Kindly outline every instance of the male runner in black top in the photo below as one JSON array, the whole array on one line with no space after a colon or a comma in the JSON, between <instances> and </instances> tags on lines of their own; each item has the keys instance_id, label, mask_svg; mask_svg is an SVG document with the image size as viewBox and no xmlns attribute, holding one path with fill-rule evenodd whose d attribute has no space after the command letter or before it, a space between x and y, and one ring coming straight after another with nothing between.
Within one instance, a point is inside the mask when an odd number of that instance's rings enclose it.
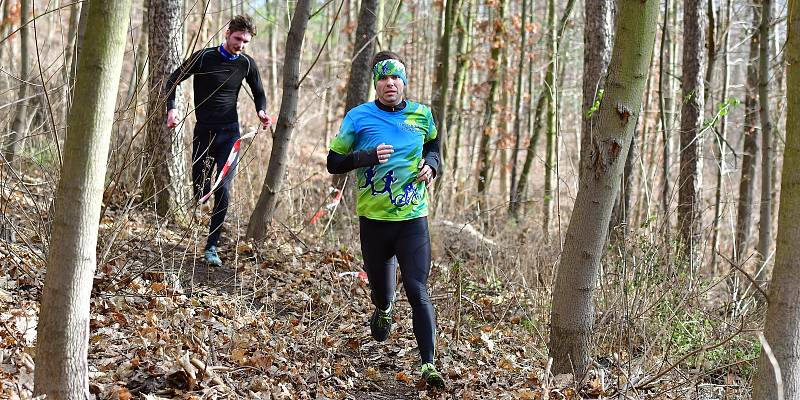
<instances>
[{"instance_id":1,"label":"male runner in black top","mask_svg":"<svg viewBox=\"0 0 800 400\"><path fill-rule=\"evenodd\" d=\"M194 195L196 200L209 191L211 186L211 160L220 173L235 142L240 136L237 108L237 101L242 82L246 80L252 92L258 117L265 128L272 124L266 113L266 98L257 67L253 58L242 52L256 33L255 26L250 16L235 16L230 22L225 34L225 40L220 46L204 49L195 53L169 76L166 88L168 92L167 103L167 125L170 129L177 126L179 118L175 109L175 87L190 76L194 74L194 98L197 123L194 130L192 161L192 178ZM235 167L235 163L215 194L215 201L204 256L207 262L220 266L222 262L217 252L217 245L229 202L229 192Z\"/></svg>"}]
</instances>

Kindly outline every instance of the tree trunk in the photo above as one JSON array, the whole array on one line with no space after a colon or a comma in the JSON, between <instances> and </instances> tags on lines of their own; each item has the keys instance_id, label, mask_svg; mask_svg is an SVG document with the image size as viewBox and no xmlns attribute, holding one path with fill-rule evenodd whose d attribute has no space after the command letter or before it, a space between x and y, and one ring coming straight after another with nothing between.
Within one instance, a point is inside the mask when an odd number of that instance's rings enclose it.
<instances>
[{"instance_id":1,"label":"tree trunk","mask_svg":"<svg viewBox=\"0 0 800 400\"><path fill-rule=\"evenodd\" d=\"M663 143L661 177L662 185L661 202L665 232L669 234L670 212L669 208L671 191L669 168L671 156L671 135L673 119L673 95L674 91L672 75L672 54L671 35L669 29L672 24L669 11L670 0L665 0L664 5L660 54L659 79L659 101Z\"/></svg>"},{"instance_id":2,"label":"tree trunk","mask_svg":"<svg viewBox=\"0 0 800 400\"><path fill-rule=\"evenodd\" d=\"M549 241L549 229L552 210L551 204L553 196L552 185L553 173L554 167L553 162L554 144L556 137L556 96L557 90L555 76L558 48L555 23L555 0L548 0L547 19L548 63L545 75L546 121L546 139L544 163L544 181L542 211L542 231L545 241Z\"/></svg>"},{"instance_id":3,"label":"tree trunk","mask_svg":"<svg viewBox=\"0 0 800 400\"><path fill-rule=\"evenodd\" d=\"M720 124L718 146L717 171L715 191L714 212L714 218L712 232L712 240L711 269L716 276L717 269L716 266L717 254L719 250L719 239L720 235L719 228L723 212L722 193L724 183L723 179L727 173L726 161L727 155L726 147L727 145L727 112L720 117ZM722 97L723 107L730 107L728 100L730 79L729 66L729 47L730 37L729 32L725 31L722 35L723 64L722 67ZM725 23L720 22L718 26L719 32L731 25L731 0L725 1ZM719 16L723 15L720 11Z\"/></svg>"},{"instance_id":4,"label":"tree trunk","mask_svg":"<svg viewBox=\"0 0 800 400\"><path fill-rule=\"evenodd\" d=\"M461 142L461 138L460 134L462 130L463 119L460 111L464 109L463 104L466 100L464 93L464 89L471 60L469 49L472 35L470 34L472 25L471 10L472 0L466 0L468 6L465 12L459 13L456 22L456 28L458 32L458 55L456 61L455 79L453 83L453 98L458 99L456 104L458 108L455 113L448 113L446 116L446 126L455 127L455 140L452 152L452 160L453 182L457 184L458 165ZM454 119L457 119L458 123L454 123Z\"/></svg>"},{"instance_id":5,"label":"tree trunk","mask_svg":"<svg viewBox=\"0 0 800 400\"><path fill-rule=\"evenodd\" d=\"M683 105L681 111L680 156L678 220L678 229L680 236L682 257L694 269L700 243L700 216L701 198L699 190L701 186L702 174L702 142L701 131L703 123L703 102L704 84L702 75L704 59L703 49L705 29L703 8L705 3L695 0L684 0L684 30L682 80Z\"/></svg>"},{"instance_id":6,"label":"tree trunk","mask_svg":"<svg viewBox=\"0 0 800 400\"><path fill-rule=\"evenodd\" d=\"M737 215L736 231L734 247L734 259L738 262L744 261L747 249L751 231L756 169L756 157L759 150L758 145L758 131L757 127L758 121L757 98L758 72L756 63L758 58L759 42L758 27L760 23L759 12L752 6L752 23L750 33L750 47L747 68L747 76L745 92L744 141L742 155Z\"/></svg>"},{"instance_id":7,"label":"tree trunk","mask_svg":"<svg viewBox=\"0 0 800 400\"><path fill-rule=\"evenodd\" d=\"M800 170L796 167L800 161L800 0L789 0L787 16L788 33L785 50L786 64L786 140L781 187L776 253L774 269L769 291L769 301L764 333L765 339L770 346L780 368L783 385L783 399L800 399L800 274L798 268L800 257L800 226L797 222L800 218ZM775 376L776 372L762 348L758 370L753 380L754 384L753 399L758 400L779 399Z\"/></svg>"},{"instance_id":8,"label":"tree trunk","mask_svg":"<svg viewBox=\"0 0 800 400\"><path fill-rule=\"evenodd\" d=\"M442 33L439 39L439 44L435 62L435 81L433 85L432 108L433 117L436 122L441 145L441 159L446 160L449 149L447 145L448 141L448 89L450 81L450 56L451 50L450 43L452 35L456 11L459 6L459 0L446 0L442 12L443 25L444 25ZM436 188L435 193L440 193L442 179L438 179L435 186Z\"/></svg>"},{"instance_id":9,"label":"tree trunk","mask_svg":"<svg viewBox=\"0 0 800 400\"><path fill-rule=\"evenodd\" d=\"M297 108L300 84L300 58L302 54L302 46L311 9L311 0L297 0L286 42L283 75L283 92L278 120L273 139L273 144L266 176L257 204L250 218L246 237L262 241L266 237L267 227L272 219L278 195L283 185L287 168L288 154L293 130L297 122Z\"/></svg>"},{"instance_id":10,"label":"tree trunk","mask_svg":"<svg viewBox=\"0 0 800 400\"><path fill-rule=\"evenodd\" d=\"M518 183L518 194L521 200L521 205L527 195L527 187L530 173L535 155L535 151L542 127L542 116L544 112L546 102L545 97L545 92L546 88L543 88L536 101L536 106L532 112L534 120L530 132L530 136L525 159Z\"/></svg>"},{"instance_id":11,"label":"tree trunk","mask_svg":"<svg viewBox=\"0 0 800 400\"><path fill-rule=\"evenodd\" d=\"M619 190L620 178L642 104L642 97L655 40L659 2L655 0L620 0L616 26L615 40L606 83L606 90L598 112L596 133L592 138L591 159L584 163L586 170L582 172L574 209L566 234L564 247L553 293L549 353L554 360L553 373L576 372L576 377L582 376L590 359L590 346L594 313L593 294L596 284L600 260L602 256L612 209Z\"/></svg>"},{"instance_id":12,"label":"tree trunk","mask_svg":"<svg viewBox=\"0 0 800 400\"><path fill-rule=\"evenodd\" d=\"M557 116L559 105L558 101L559 87L556 76L557 72L564 71L558 61L560 46L567 20L575 4L575 0L568 0L558 26L553 26L555 10L554 0L548 2L548 31L552 33L548 39L550 47L548 56L549 62L545 75L546 113L546 146L544 162L544 176L542 229L545 240L549 240L549 228L552 215L552 201L558 193L554 188L554 177L557 166L557 159L556 155L557 147L558 123Z\"/></svg>"},{"instance_id":13,"label":"tree trunk","mask_svg":"<svg viewBox=\"0 0 800 400\"><path fill-rule=\"evenodd\" d=\"M352 61L345 105L345 113L368 100L371 83L371 59L374 53L375 43L373 39L377 31L376 22L378 0L362 0L354 44ZM347 174L332 175L332 187L341 188Z\"/></svg>"},{"instance_id":14,"label":"tree trunk","mask_svg":"<svg viewBox=\"0 0 800 400\"><path fill-rule=\"evenodd\" d=\"M505 39L505 11L507 0L500 0L497 4L496 15L490 20L493 27L492 42L490 54L490 67L488 73L488 79L490 86L489 95L485 102L479 148L477 185L479 212L486 212L487 204L488 190L490 186L491 157L490 144L496 130L495 123L495 116L498 91L502 74L503 43Z\"/></svg>"},{"instance_id":15,"label":"tree trunk","mask_svg":"<svg viewBox=\"0 0 800 400\"><path fill-rule=\"evenodd\" d=\"M19 77L25 82L19 82L19 88L17 96L18 102L11 127L11 130L3 146L2 156L11 167L22 150L23 146L23 142L27 134L28 116L28 85L30 66L30 32L31 28L28 23L31 15L31 4L33 0L21 0L20 33L20 64Z\"/></svg>"},{"instance_id":16,"label":"tree trunk","mask_svg":"<svg viewBox=\"0 0 800 400\"><path fill-rule=\"evenodd\" d=\"M581 128L580 156L579 161L579 173L584 170L583 164L588 160L593 131L592 108L602 97L605 76L611 52L613 20L611 16L611 7L610 0L586 0L584 14L585 23L584 30L584 45L582 93L583 100L581 112L582 123Z\"/></svg>"},{"instance_id":17,"label":"tree trunk","mask_svg":"<svg viewBox=\"0 0 800 400\"><path fill-rule=\"evenodd\" d=\"M38 325L34 395L46 395L48 399L93 399L89 392L87 359L89 339L90 299L94 272L96 268L96 251L97 236L111 130L129 20L130 0L92 2L88 17L95 33L87 36L84 51L77 75L74 104L68 118L64 163L55 198L52 238L58 238L52 241L47 258L47 273L45 279Z\"/></svg>"},{"instance_id":18,"label":"tree trunk","mask_svg":"<svg viewBox=\"0 0 800 400\"><path fill-rule=\"evenodd\" d=\"M149 69L149 92L146 149L150 167L144 183L145 198L154 199L157 213L162 217L182 209L187 200L187 194L183 185L186 175L185 162L183 158L183 124L179 124L174 130L167 128L165 123L167 114L165 97L161 94L168 92L163 88L169 75L181 65L180 55L184 53L181 4L180 0L153 1L149 8L149 17L148 42L150 58ZM175 103L178 115L184 115L184 102L180 84L176 89ZM183 216L179 212L176 216L180 219Z\"/></svg>"},{"instance_id":19,"label":"tree trunk","mask_svg":"<svg viewBox=\"0 0 800 400\"><path fill-rule=\"evenodd\" d=\"M772 0L761 0L761 23L759 29L759 102L759 113L761 125L761 192L758 245L757 244L758 260L756 281L763 285L768 280L767 263L772 242L772 212L771 208L772 200L772 153L771 144L772 140L769 97L769 56L771 12Z\"/></svg>"},{"instance_id":20,"label":"tree trunk","mask_svg":"<svg viewBox=\"0 0 800 400\"><path fill-rule=\"evenodd\" d=\"M527 0L522 0L522 6L520 36L521 35L519 57L517 66L516 87L516 98L514 108L514 125L513 129L514 143L512 150L511 163L509 209L509 213L516 218L518 210L517 177L517 168L522 132L522 119L523 115L522 104L522 100L524 93L522 88L523 84L523 71L527 57L526 28L527 16Z\"/></svg>"}]
</instances>

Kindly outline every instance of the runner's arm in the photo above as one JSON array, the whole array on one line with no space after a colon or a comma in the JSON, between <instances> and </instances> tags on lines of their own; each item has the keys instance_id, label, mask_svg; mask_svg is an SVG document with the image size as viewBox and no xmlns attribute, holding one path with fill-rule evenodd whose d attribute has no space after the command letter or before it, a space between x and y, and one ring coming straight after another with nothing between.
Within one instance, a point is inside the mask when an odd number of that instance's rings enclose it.
<instances>
[{"instance_id":1,"label":"runner's arm","mask_svg":"<svg viewBox=\"0 0 800 400\"><path fill-rule=\"evenodd\" d=\"M183 81L193 74L198 72L200 64L199 59L201 57L203 50L200 50L191 55L182 65L170 74L162 90L167 98L167 110L175 109L176 87Z\"/></svg>"},{"instance_id":2,"label":"runner's arm","mask_svg":"<svg viewBox=\"0 0 800 400\"><path fill-rule=\"evenodd\" d=\"M440 169L441 164L440 159L440 139L438 135L436 138L427 142L423 145L423 154L424 164L430 166L433 171L434 177L438 177Z\"/></svg>"},{"instance_id":3,"label":"runner's arm","mask_svg":"<svg viewBox=\"0 0 800 400\"><path fill-rule=\"evenodd\" d=\"M267 100L258 69L254 60L245 54L249 59L252 66L249 70L246 76L246 80L252 92L253 98L255 104L256 112L267 110Z\"/></svg>"},{"instance_id":4,"label":"runner's arm","mask_svg":"<svg viewBox=\"0 0 800 400\"><path fill-rule=\"evenodd\" d=\"M349 153L345 155L340 154L330 149L327 158L327 169L330 174L343 174L357 168L375 165L379 163L377 149L373 148Z\"/></svg>"}]
</instances>

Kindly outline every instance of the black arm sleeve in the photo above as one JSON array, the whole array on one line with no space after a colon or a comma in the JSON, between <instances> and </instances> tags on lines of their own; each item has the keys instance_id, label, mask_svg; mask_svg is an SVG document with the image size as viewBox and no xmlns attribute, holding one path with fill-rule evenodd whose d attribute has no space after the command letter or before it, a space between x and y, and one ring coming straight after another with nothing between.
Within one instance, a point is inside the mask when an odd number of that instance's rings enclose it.
<instances>
[{"instance_id":1,"label":"black arm sleeve","mask_svg":"<svg viewBox=\"0 0 800 400\"><path fill-rule=\"evenodd\" d=\"M434 177L438 177L440 170L441 166L440 153L440 139L438 135L436 138L428 142L423 145L423 155L424 163L429 166L433 169Z\"/></svg>"},{"instance_id":2,"label":"black arm sleeve","mask_svg":"<svg viewBox=\"0 0 800 400\"><path fill-rule=\"evenodd\" d=\"M375 148L348 153L350 154L344 155L340 154L330 149L327 159L327 169L330 174L343 174L357 168L375 165L379 163L377 154L377 150Z\"/></svg>"},{"instance_id":3,"label":"black arm sleeve","mask_svg":"<svg viewBox=\"0 0 800 400\"><path fill-rule=\"evenodd\" d=\"M267 101L258 69L253 58L248 56L251 66L246 76L246 80L252 92L256 110L256 112L261 111L267 111Z\"/></svg>"},{"instance_id":4,"label":"black arm sleeve","mask_svg":"<svg viewBox=\"0 0 800 400\"><path fill-rule=\"evenodd\" d=\"M173 109L175 108L176 86L193 74L197 72L200 64L199 59L202 54L203 50L199 50L193 54L178 68L170 74L163 88L163 94L165 94L167 98L167 110Z\"/></svg>"}]
</instances>

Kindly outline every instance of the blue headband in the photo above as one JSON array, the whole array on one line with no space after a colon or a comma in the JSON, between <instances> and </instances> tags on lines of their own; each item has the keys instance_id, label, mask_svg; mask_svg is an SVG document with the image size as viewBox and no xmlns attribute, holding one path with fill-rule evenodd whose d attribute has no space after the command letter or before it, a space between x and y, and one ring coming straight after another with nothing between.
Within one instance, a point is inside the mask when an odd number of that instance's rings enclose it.
<instances>
[{"instance_id":1,"label":"blue headband","mask_svg":"<svg viewBox=\"0 0 800 400\"><path fill-rule=\"evenodd\" d=\"M408 85L405 67L399 60L393 59L388 59L376 63L373 69L373 83L376 84L379 79L385 76L396 76L402 80L406 86Z\"/></svg>"}]
</instances>

